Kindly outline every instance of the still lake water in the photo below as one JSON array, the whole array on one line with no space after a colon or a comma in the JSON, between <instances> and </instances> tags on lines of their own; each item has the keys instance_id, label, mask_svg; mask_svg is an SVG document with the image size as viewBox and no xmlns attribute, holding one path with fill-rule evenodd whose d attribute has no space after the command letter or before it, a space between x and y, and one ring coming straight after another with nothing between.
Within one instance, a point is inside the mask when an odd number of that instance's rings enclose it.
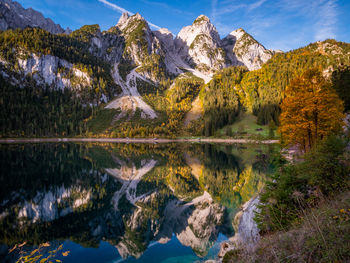
<instances>
[{"instance_id":1,"label":"still lake water","mask_svg":"<svg viewBox=\"0 0 350 263\"><path fill-rule=\"evenodd\" d=\"M240 206L256 194L264 185L266 174L272 171L271 159L276 146L270 145L171 144L53 143L42 143L38 144L26 144L0 145L0 262L15 262L20 255L18 248L9 254L8 250L17 244L27 243L21 249L23 253L31 250L48 241L51 245L40 250L45 256L62 244L62 250L53 258L68 262L160 262L164 263L185 262L203 262L209 259L215 259L220 248L220 243L234 235L232 221ZM61 256L63 251L71 252L65 257Z\"/></svg>"}]
</instances>

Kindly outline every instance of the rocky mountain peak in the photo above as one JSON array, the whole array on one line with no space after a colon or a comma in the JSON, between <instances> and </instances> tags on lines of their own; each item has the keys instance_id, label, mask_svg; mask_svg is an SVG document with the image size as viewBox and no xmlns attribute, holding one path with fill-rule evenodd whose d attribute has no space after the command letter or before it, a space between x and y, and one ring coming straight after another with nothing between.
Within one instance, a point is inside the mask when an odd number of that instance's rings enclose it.
<instances>
[{"instance_id":1,"label":"rocky mountain peak","mask_svg":"<svg viewBox=\"0 0 350 263\"><path fill-rule=\"evenodd\" d=\"M244 29L240 28L235 30L230 33L229 34L227 37L236 38L236 40L239 40L240 39L247 34L248 35L246 31ZM253 39L250 35L247 37L251 37ZM254 40L255 42L255 39Z\"/></svg>"},{"instance_id":2,"label":"rocky mountain peak","mask_svg":"<svg viewBox=\"0 0 350 263\"><path fill-rule=\"evenodd\" d=\"M228 59L232 65L244 65L250 70L254 70L259 69L262 65L264 63L272 57L273 52L268 50L243 29L239 27L239 29L233 31L227 36L222 40L222 47L225 49Z\"/></svg>"},{"instance_id":3,"label":"rocky mountain peak","mask_svg":"<svg viewBox=\"0 0 350 263\"><path fill-rule=\"evenodd\" d=\"M153 31L153 34L162 42L164 46L167 50L168 51L173 51L175 50L174 43L174 38L172 32L165 28L162 28L156 31Z\"/></svg>"},{"instance_id":4,"label":"rocky mountain peak","mask_svg":"<svg viewBox=\"0 0 350 263\"><path fill-rule=\"evenodd\" d=\"M36 11L31 8L26 9L22 7L19 3L11 0L0 0L0 30L14 29L19 28L23 29L27 27L38 27L48 31L54 34L65 33L69 33L71 30L64 30L60 25L56 24L50 19L44 17L41 13Z\"/></svg>"},{"instance_id":5,"label":"rocky mountain peak","mask_svg":"<svg viewBox=\"0 0 350 263\"><path fill-rule=\"evenodd\" d=\"M220 48L220 44L221 40L217 30L213 24L211 24L210 19L204 15L200 15L193 23L192 25L183 28L179 33L175 40L175 45L178 52L182 59L190 65L195 67L203 72L208 72L222 68L224 65L224 58L225 56Z\"/></svg>"},{"instance_id":6,"label":"rocky mountain peak","mask_svg":"<svg viewBox=\"0 0 350 263\"><path fill-rule=\"evenodd\" d=\"M142 23L141 27L147 27L148 31L150 31L148 24L144 18L138 13L135 14L131 16L128 15L130 14L124 13L123 14L119 20L118 24L116 26L123 32L128 33L136 29Z\"/></svg>"},{"instance_id":7,"label":"rocky mountain peak","mask_svg":"<svg viewBox=\"0 0 350 263\"><path fill-rule=\"evenodd\" d=\"M209 18L203 15L200 15L193 23L192 25L184 27L179 33L177 37L178 41L176 42L181 42L181 41L187 45L189 47L193 42L197 36L202 34L211 37L215 41L220 41L220 38L218 33L214 25L212 24L211 23Z\"/></svg>"},{"instance_id":8,"label":"rocky mountain peak","mask_svg":"<svg viewBox=\"0 0 350 263\"><path fill-rule=\"evenodd\" d=\"M192 25L194 25L204 23L211 23L209 18L208 17L204 15L199 15L201 16L198 16L195 20Z\"/></svg>"},{"instance_id":9,"label":"rocky mountain peak","mask_svg":"<svg viewBox=\"0 0 350 263\"><path fill-rule=\"evenodd\" d=\"M117 24L117 26L120 26L125 24L129 18L130 17L128 13L126 12L124 12L120 18Z\"/></svg>"}]
</instances>

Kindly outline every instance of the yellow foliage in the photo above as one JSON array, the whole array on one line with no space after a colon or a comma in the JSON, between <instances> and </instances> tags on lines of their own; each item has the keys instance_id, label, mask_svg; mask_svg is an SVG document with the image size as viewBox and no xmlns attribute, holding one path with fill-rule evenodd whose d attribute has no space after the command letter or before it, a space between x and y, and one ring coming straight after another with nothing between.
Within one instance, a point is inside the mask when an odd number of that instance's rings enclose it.
<instances>
[{"instance_id":1,"label":"yellow foliage","mask_svg":"<svg viewBox=\"0 0 350 263\"><path fill-rule=\"evenodd\" d=\"M286 90L286 97L283 101L281 106L282 112L280 118L280 125L279 132L281 133L284 144L289 145L297 145L306 151L312 147L318 141L330 135L330 134L339 132L342 128L344 116L343 111L344 109L343 104L330 84L326 82L321 73L318 69L312 69L307 71L300 77L294 79Z\"/></svg>"}]
</instances>

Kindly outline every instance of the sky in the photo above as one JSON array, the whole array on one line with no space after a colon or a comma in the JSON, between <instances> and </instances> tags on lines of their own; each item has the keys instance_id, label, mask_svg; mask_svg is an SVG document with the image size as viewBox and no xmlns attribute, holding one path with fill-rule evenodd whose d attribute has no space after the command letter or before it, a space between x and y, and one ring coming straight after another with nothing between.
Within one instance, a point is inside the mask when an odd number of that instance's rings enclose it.
<instances>
[{"instance_id":1,"label":"sky","mask_svg":"<svg viewBox=\"0 0 350 263\"><path fill-rule=\"evenodd\" d=\"M316 41L331 38L341 41L350 43L350 0L167 0L163 1L157 0L16 0L26 8L32 7L65 28L69 27L74 30L88 24L99 24L102 30L108 29L116 24L124 11L133 14L138 12L148 21L152 29L167 28L176 35L183 27L191 24L201 14L208 16L217 29L222 38L234 30L240 28L244 29L268 49L277 49L285 51L295 49Z\"/></svg>"}]
</instances>

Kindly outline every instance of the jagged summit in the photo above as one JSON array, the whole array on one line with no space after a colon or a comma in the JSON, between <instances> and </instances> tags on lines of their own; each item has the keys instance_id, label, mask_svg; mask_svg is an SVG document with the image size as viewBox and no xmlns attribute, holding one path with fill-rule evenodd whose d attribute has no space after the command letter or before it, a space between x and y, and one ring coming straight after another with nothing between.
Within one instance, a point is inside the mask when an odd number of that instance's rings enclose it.
<instances>
[{"instance_id":1,"label":"jagged summit","mask_svg":"<svg viewBox=\"0 0 350 263\"><path fill-rule=\"evenodd\" d=\"M205 15L201 15L197 17L194 21L192 25L194 24L207 23L211 23L210 19L206 16Z\"/></svg>"},{"instance_id":2,"label":"jagged summit","mask_svg":"<svg viewBox=\"0 0 350 263\"><path fill-rule=\"evenodd\" d=\"M149 26L145 19L138 13L135 14L130 16L128 13L123 13L116 26L117 28L118 26L119 30L123 31L127 29L127 32L130 32L130 29L133 30L140 24L140 22L145 25L145 27L149 28Z\"/></svg>"},{"instance_id":3,"label":"jagged summit","mask_svg":"<svg viewBox=\"0 0 350 263\"><path fill-rule=\"evenodd\" d=\"M224 67L225 56L222 49L220 49L220 37L217 30L208 17L201 15L193 22L192 25L184 27L177 36L175 40L175 45L179 55L183 60L191 66L203 72L210 73L216 70Z\"/></svg>"},{"instance_id":4,"label":"jagged summit","mask_svg":"<svg viewBox=\"0 0 350 263\"><path fill-rule=\"evenodd\" d=\"M120 18L117 24L117 26L120 25L122 25L126 23L130 16L129 15L127 12L124 12Z\"/></svg>"},{"instance_id":5,"label":"jagged summit","mask_svg":"<svg viewBox=\"0 0 350 263\"><path fill-rule=\"evenodd\" d=\"M254 70L258 69L273 56L273 51L268 50L243 29L240 28L233 31L226 36L222 41L222 45L227 55L228 59L232 65L244 65L250 70Z\"/></svg>"}]
</instances>

